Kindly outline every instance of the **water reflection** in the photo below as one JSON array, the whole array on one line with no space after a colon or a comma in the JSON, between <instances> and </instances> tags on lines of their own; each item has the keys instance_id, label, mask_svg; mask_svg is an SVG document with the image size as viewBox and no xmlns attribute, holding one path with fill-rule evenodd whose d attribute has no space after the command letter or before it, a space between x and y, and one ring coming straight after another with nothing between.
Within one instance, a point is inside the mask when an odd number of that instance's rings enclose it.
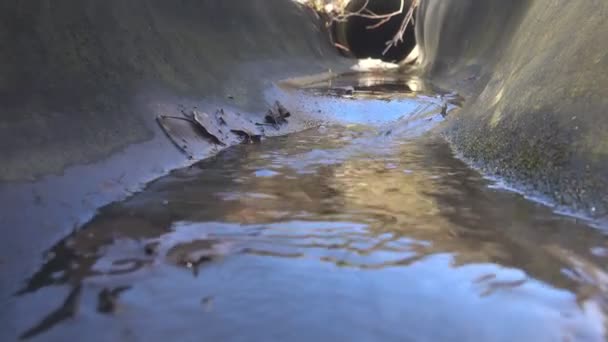
<instances>
[{"instance_id":1,"label":"water reflection","mask_svg":"<svg viewBox=\"0 0 608 342\"><path fill-rule=\"evenodd\" d=\"M414 126L440 115L435 111L422 109L400 124L371 127L326 127L268 141L260 145L239 146L188 169L178 171L149 185L145 191L122 203L106 207L93 221L49 251L48 261L19 294L23 301L52 286L66 285L97 294L108 288L132 287L118 298L127 309L112 322L84 317L78 323L45 331L51 339L70 338L90 329L105 330L95 339L118 339L125 324L142 340L165 340L178 331L184 339L206 338L224 340L329 340L502 341L603 340L607 282L604 255L591 252L607 246L606 236L572 219L561 217L516 195L487 188L487 181L453 157L447 144L433 135L419 136ZM212 315L202 315L205 298L214 298ZM96 307L88 300L79 305Z\"/></svg>"}]
</instances>

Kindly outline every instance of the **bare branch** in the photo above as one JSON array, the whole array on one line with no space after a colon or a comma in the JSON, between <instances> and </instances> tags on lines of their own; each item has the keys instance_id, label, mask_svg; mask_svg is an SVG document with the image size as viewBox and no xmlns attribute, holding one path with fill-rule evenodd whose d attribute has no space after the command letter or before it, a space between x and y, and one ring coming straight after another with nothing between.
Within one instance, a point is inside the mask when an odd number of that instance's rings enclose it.
<instances>
[{"instance_id":1,"label":"bare branch","mask_svg":"<svg viewBox=\"0 0 608 342\"><path fill-rule=\"evenodd\" d=\"M410 23L413 24L414 22L414 14L415 10L419 3L419 0L413 0L413 1L401 24L400 28L393 38L385 43L387 46L382 54L385 55L390 49L398 44L403 41L403 37Z\"/></svg>"},{"instance_id":2,"label":"bare branch","mask_svg":"<svg viewBox=\"0 0 608 342\"><path fill-rule=\"evenodd\" d=\"M369 0L366 0L362 7L358 10L354 12L349 12L345 14L336 16L331 20L338 21L344 21L353 16L371 19L378 19L383 20L388 18L389 19L402 13L404 9L405 4L405 0L400 0L400 5L399 9L393 12L385 14L377 14L366 8L369 4Z\"/></svg>"},{"instance_id":3,"label":"bare branch","mask_svg":"<svg viewBox=\"0 0 608 342\"><path fill-rule=\"evenodd\" d=\"M371 0L366 0L359 9L355 11L338 14L338 12L327 13L331 19L327 24L328 27L337 22L344 22L353 17L360 17L379 21L377 23L366 26L367 29L377 29L391 20L391 19L404 13L405 7L405 0L400 0L400 4L399 9L389 13L383 14L378 14L369 9L368 6ZM385 42L386 47L383 51L382 55L384 55L393 47L403 42L405 33L410 24L414 25L414 17L415 9L418 7L420 0L413 0L408 10L401 23L400 27L393 37L393 38ZM335 42L331 39L336 47L345 51L349 51L348 48Z\"/></svg>"},{"instance_id":4,"label":"bare branch","mask_svg":"<svg viewBox=\"0 0 608 342\"><path fill-rule=\"evenodd\" d=\"M337 48L342 50L346 52L350 52L350 49L343 45L336 42L335 44L334 42L334 46Z\"/></svg>"}]
</instances>

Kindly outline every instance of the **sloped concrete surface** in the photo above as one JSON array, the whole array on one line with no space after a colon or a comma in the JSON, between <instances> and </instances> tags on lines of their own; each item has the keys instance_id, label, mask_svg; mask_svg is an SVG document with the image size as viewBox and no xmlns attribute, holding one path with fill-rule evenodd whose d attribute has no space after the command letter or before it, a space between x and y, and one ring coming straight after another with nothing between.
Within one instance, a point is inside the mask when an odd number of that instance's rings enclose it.
<instances>
[{"instance_id":1,"label":"sloped concrete surface","mask_svg":"<svg viewBox=\"0 0 608 342\"><path fill-rule=\"evenodd\" d=\"M43 260L45 249L88 220L99 207L129 196L147 182L174 169L193 162L169 140L155 120L161 115L177 116L194 111L213 113L220 107L259 122L275 100L280 100L295 114L283 134L306 127L310 106L284 95L273 83L285 78L346 69L352 61L342 58L331 44L318 16L288 0L146 1L43 0L37 1L5 1L0 4L0 107L0 202L3 206L0 215L0 303L10 312L12 294ZM608 49L608 3L602 1L528 0L423 0L419 9L416 30L421 52L420 73L447 89L456 90L467 98L466 107L448 121L445 134L464 157L490 173L506 178L528 192L543 195L554 201L600 219L608 213L608 121L605 114L608 107Z\"/></svg>"},{"instance_id":2,"label":"sloped concrete surface","mask_svg":"<svg viewBox=\"0 0 608 342\"><path fill-rule=\"evenodd\" d=\"M350 62L340 58L331 44L319 18L308 9L286 0L220 1L101 1L5 1L0 4L0 90L0 148L2 159L0 170L0 233L7 238L0 239L0 303L8 305L10 295L44 260L44 251L75 228L88 221L99 207L130 195L146 183L172 170L195 162L169 140L157 122L159 116L180 116L196 111L214 114L218 108L243 115L253 122L263 122L267 111L279 98L296 114L299 106L284 97L273 82L291 77L347 68ZM288 126L269 134L283 134L305 127L304 115L293 115ZM199 158L216 153L221 147L209 145Z\"/></svg>"},{"instance_id":3,"label":"sloped concrete surface","mask_svg":"<svg viewBox=\"0 0 608 342\"><path fill-rule=\"evenodd\" d=\"M469 98L467 106L450 123L446 133L456 149L467 159L491 174L505 178L525 192L546 197L558 205L603 221L608 213L608 121L605 116L608 105L608 53L606 48L608 4L600 1L577 2L544 0L524 1L427 0L422 2L417 30L423 57L421 62L424 72L439 83L466 94Z\"/></svg>"}]
</instances>

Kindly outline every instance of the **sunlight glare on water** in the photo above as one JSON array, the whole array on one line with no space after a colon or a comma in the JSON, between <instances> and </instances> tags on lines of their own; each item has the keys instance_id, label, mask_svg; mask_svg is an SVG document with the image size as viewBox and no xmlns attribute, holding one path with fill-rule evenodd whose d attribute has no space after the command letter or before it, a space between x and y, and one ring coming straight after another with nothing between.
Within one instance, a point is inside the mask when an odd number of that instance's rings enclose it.
<instances>
[{"instance_id":1,"label":"sunlight glare on water","mask_svg":"<svg viewBox=\"0 0 608 342\"><path fill-rule=\"evenodd\" d=\"M606 254L596 252L608 246L604 234L570 218L561 216L518 195L489 187L489 181L454 157L448 145L426 127L441 119L439 114L421 111L414 115L381 124L328 125L255 145L237 146L191 168L180 170L149 185L146 190L125 201L105 208L85 227L55 247L48 263L31 280L19 296L24 312L48 293L67 292L77 284L82 284L79 314L68 323L57 321L42 332L50 340L71 340L95 330L86 340L225 341L313 340L388 341L603 341L605 332ZM128 288L110 299L111 314L98 313L101 289ZM47 311L23 320L25 332L43 321Z\"/></svg>"}]
</instances>

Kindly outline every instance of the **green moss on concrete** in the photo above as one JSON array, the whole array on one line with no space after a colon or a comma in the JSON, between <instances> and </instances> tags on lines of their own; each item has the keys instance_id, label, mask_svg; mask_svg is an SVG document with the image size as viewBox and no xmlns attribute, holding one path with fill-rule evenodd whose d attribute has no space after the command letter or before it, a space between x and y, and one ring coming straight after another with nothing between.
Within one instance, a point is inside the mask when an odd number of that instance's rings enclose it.
<instances>
[{"instance_id":1,"label":"green moss on concrete","mask_svg":"<svg viewBox=\"0 0 608 342\"><path fill-rule=\"evenodd\" d=\"M470 101L458 117L451 120L445 132L462 154L488 171L505 177L524 188L549 196L559 203L580 209L597 216L608 214L607 182L608 178L608 125L606 93L608 86L608 60L605 39L608 35L608 23L605 19L608 4L597 2L573 2L535 1L507 3L500 1L488 1L482 6L467 7L457 2L443 2L431 0L426 3L427 26L437 25L443 28L444 35L427 39L425 49L426 58L424 66L429 74L445 86L455 88L469 96ZM484 26L484 32L449 30L462 26L472 28ZM495 23L486 21L500 10L504 12ZM461 13L451 17L440 13Z\"/></svg>"}]
</instances>

